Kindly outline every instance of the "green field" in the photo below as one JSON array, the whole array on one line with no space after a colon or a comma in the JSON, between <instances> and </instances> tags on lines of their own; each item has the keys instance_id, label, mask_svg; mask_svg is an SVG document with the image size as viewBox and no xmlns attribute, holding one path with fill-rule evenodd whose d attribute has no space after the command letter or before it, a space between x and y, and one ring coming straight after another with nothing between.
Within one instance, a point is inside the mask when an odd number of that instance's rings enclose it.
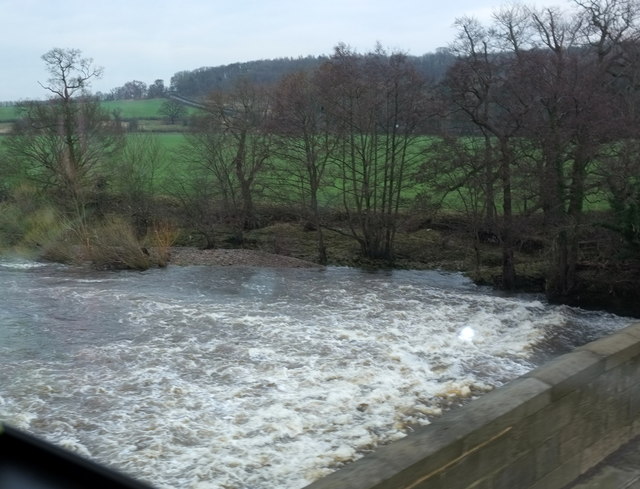
<instances>
[{"instance_id":1,"label":"green field","mask_svg":"<svg viewBox=\"0 0 640 489\"><path fill-rule=\"evenodd\" d=\"M143 134L150 135L157 143L161 150L157 176L158 182L162 181L164 188L172 187L171 183L176 181L176 176L184 174L187 170L184 162L180 156L180 146L185 142L184 133L186 127L181 124L169 125L162 120L159 110L165 98L141 100L127 100L103 102L103 106L111 113L118 111L120 117L124 119L138 119L138 132L130 133L127 138L144 137ZM16 106L2 106L0 110L0 137L11 129L11 121L16 119ZM585 201L585 210L601 210L610 208L603 192L589 195ZM456 192L452 192L442 200L443 207L460 212L464 211L463 198ZM437 198L429 188L429 183L423 183L405 191L404 200L413 201L417 193L421 191L433 198ZM321 200L328 202L335 200L335 189L324 189L325 195L320 195ZM288 163L283 161L276 161L274 166L286 170ZM514 195L516 209L521 211L519 197ZM190 113L195 113L198 109L189 109ZM429 158L428 154L424 154L424 158ZM282 172L278 178L282 181Z\"/></svg>"},{"instance_id":2,"label":"green field","mask_svg":"<svg viewBox=\"0 0 640 489\"><path fill-rule=\"evenodd\" d=\"M133 100L122 100L101 102L104 108L111 116L116 115L121 119L127 121L135 120L137 124L135 131L160 133L167 132L171 133L184 131L186 127L181 120L173 125L168 124L160 112L161 105L168 99L162 98L155 99ZM11 131L12 124L18 117L17 106L0 106L0 134L5 134ZM198 109L187 107L187 116L198 113Z\"/></svg>"},{"instance_id":3,"label":"green field","mask_svg":"<svg viewBox=\"0 0 640 489\"><path fill-rule=\"evenodd\" d=\"M160 108L165 99L159 98L157 99L133 100L126 100L102 102L103 107L111 114L115 111L119 112L120 117L127 119L135 118L140 119L158 119L162 117L159 113ZM9 122L14 121L17 117L17 106L0 106L0 122Z\"/></svg>"},{"instance_id":4,"label":"green field","mask_svg":"<svg viewBox=\"0 0 640 489\"><path fill-rule=\"evenodd\" d=\"M165 132L163 133L154 133L153 137L157 141L159 145L165 152L170 153L178 150L180 146L184 143L185 139L184 135L180 132ZM128 137L136 137L136 134L132 134Z\"/></svg>"},{"instance_id":5,"label":"green field","mask_svg":"<svg viewBox=\"0 0 640 489\"><path fill-rule=\"evenodd\" d=\"M118 112L121 118L126 119L130 119L134 118L139 119L156 119L162 117L158 111L166 99L160 98L155 99L131 100L122 100L102 102L102 106L110 113Z\"/></svg>"},{"instance_id":6,"label":"green field","mask_svg":"<svg viewBox=\"0 0 640 489\"><path fill-rule=\"evenodd\" d=\"M17 113L16 106L0 106L0 122L11 122L17 118Z\"/></svg>"},{"instance_id":7,"label":"green field","mask_svg":"<svg viewBox=\"0 0 640 489\"><path fill-rule=\"evenodd\" d=\"M102 106L112 115L116 110L122 119L136 119L149 120L160 119L163 117L159 112L160 107L168 99L160 98L153 99L133 100L122 100L102 102ZM14 121L17 117L16 105L12 106L0 106L0 123ZM196 113L198 109L188 107L188 114Z\"/></svg>"}]
</instances>

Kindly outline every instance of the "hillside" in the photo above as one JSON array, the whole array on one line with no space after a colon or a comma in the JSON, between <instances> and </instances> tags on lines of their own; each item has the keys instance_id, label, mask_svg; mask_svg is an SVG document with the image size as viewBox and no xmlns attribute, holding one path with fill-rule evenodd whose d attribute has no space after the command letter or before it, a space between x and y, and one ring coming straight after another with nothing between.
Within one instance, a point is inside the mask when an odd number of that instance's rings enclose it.
<instances>
[{"instance_id":1,"label":"hillside","mask_svg":"<svg viewBox=\"0 0 640 489\"><path fill-rule=\"evenodd\" d=\"M284 58L261 60L199 68L177 72L171 78L169 92L187 98L199 98L215 90L223 90L229 88L238 77L245 77L260 83L271 84L276 82L284 76L297 71L313 70L329 59L325 56L309 56L297 58ZM110 100L115 94L99 94L105 100L110 111L114 108L120 110L120 116L126 119L135 118L147 119L157 117L157 111L162 99L157 97L128 100ZM418 72L430 80L439 81L456 58L445 50L440 50L435 53L428 53L421 56L407 56ZM0 124L13 121L17 118L15 107L9 100L0 105Z\"/></svg>"},{"instance_id":2,"label":"hillside","mask_svg":"<svg viewBox=\"0 0 640 489\"><path fill-rule=\"evenodd\" d=\"M315 69L329 58L323 56L317 57L309 56L298 58L284 58L237 63L212 67L202 67L194 70L177 72L171 79L171 90L185 97L201 97L214 90L223 90L229 88L237 77L246 77L254 81L267 84L274 83L287 74L299 71ZM428 53L421 56L407 56L419 72L431 80L440 80L456 58L445 50L441 50L436 53Z\"/></svg>"}]
</instances>

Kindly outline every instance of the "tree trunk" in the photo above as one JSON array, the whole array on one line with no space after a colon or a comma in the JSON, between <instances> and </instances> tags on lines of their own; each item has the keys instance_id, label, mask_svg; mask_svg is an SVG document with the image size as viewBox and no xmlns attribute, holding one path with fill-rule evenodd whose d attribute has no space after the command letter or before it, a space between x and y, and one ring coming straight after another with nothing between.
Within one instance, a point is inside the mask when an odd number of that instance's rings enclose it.
<instances>
[{"instance_id":1,"label":"tree trunk","mask_svg":"<svg viewBox=\"0 0 640 489\"><path fill-rule=\"evenodd\" d=\"M252 188L252 180L246 176L246 165L247 167L246 154L247 135L244 131L239 135L236 154L234 161L234 166L236 175L240 188L240 193L242 201L241 208L241 227L243 231L257 228L257 220L253 203Z\"/></svg>"},{"instance_id":2,"label":"tree trunk","mask_svg":"<svg viewBox=\"0 0 640 489\"><path fill-rule=\"evenodd\" d=\"M494 183L494 176L493 153L490 136L485 133L484 171L484 212L484 225L487 231L491 232L495 232L496 214Z\"/></svg>"},{"instance_id":3,"label":"tree trunk","mask_svg":"<svg viewBox=\"0 0 640 489\"><path fill-rule=\"evenodd\" d=\"M318 262L323 265L326 265L328 261L326 246L324 242L324 237L322 229L319 209L317 197L318 189L318 181L316 173L311 171L311 207L313 215L314 224L316 231L317 240Z\"/></svg>"},{"instance_id":4,"label":"tree trunk","mask_svg":"<svg viewBox=\"0 0 640 489\"><path fill-rule=\"evenodd\" d=\"M503 198L503 219L501 236L502 246L502 285L505 290L513 290L515 287L515 272L512 229L513 225L512 197L511 182L511 154L506 140L501 140L501 178Z\"/></svg>"}]
</instances>

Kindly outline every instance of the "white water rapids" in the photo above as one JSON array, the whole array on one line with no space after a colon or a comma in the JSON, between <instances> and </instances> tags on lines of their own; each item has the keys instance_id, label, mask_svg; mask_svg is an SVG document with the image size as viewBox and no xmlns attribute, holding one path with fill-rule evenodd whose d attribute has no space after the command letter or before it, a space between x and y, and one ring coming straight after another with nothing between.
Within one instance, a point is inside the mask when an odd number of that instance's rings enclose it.
<instances>
[{"instance_id":1,"label":"white water rapids","mask_svg":"<svg viewBox=\"0 0 640 489\"><path fill-rule=\"evenodd\" d=\"M159 488L206 488L297 489L384 444L404 436L414 427L425 424L454 400L477 395L529 371L545 349L550 354L608 333L629 323L626 318L547 304L533 296L504 297L475 286L460 275L435 272L401 271L371 273L348 268L306 269L264 269L201 267L172 267L144 272L93 272L69 267L4 259L0 266L0 420L143 480Z\"/></svg>"}]
</instances>

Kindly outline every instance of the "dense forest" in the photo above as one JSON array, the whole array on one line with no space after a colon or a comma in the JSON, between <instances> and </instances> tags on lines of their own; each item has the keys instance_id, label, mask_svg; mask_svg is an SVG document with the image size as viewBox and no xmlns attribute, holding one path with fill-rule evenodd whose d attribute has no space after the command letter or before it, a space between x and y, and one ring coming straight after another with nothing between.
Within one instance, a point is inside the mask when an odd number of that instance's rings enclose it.
<instances>
[{"instance_id":1,"label":"dense forest","mask_svg":"<svg viewBox=\"0 0 640 489\"><path fill-rule=\"evenodd\" d=\"M119 100L132 100L149 99L165 96L170 93L189 99L198 99L206 96L214 91L229 90L239 77L261 85L274 85L287 75L301 71L312 71L317 69L330 58L323 56L308 56L297 58L285 58L258 60L212 67L203 67L193 70L187 70L175 73L170 80L170 86L166 88L164 80L158 79L148 85L140 80L133 80L111 90L107 93L97 93L96 96L102 101ZM419 73L432 82L443 80L447 70L454 62L457 57L447 49L441 48L435 53L428 53L421 56L407 56L408 62L412 64Z\"/></svg>"},{"instance_id":2,"label":"dense forest","mask_svg":"<svg viewBox=\"0 0 640 489\"><path fill-rule=\"evenodd\" d=\"M320 57L286 58L271 60L260 60L214 67L204 67L197 70L178 72L171 79L170 90L183 96L195 98L205 96L215 90L229 90L233 85L234 80L241 78L248 79L257 84L275 84L285 76L299 71L312 72L328 61L328 57ZM455 60L455 56L446 49L442 49L435 53L429 53L422 56L407 56L407 61L414 66L417 71L431 81L438 81L443 78L448 68Z\"/></svg>"},{"instance_id":3,"label":"dense forest","mask_svg":"<svg viewBox=\"0 0 640 489\"><path fill-rule=\"evenodd\" d=\"M465 235L474 258L471 271L479 274L487 265L487 247L493 248L491 282L506 290L535 287L553 301L610 306L637 314L640 237L640 46L637 2L629 0L577 1L571 13L516 5L497 10L487 25L469 17L456 20L457 36L448 49L418 58L376 47L365 54L339 44L330 57L258 61L178 73L171 80L171 92L198 101L200 110L189 118L182 143L173 151L169 168L158 169L160 146L152 137L132 137L123 121L102 109L100 100L86 90L99 72L77 50L53 50L42 56L52 76L47 86L50 102L24 102L11 134L3 138L0 159L2 190L0 237L6 247L30 242L44 257L67 260L78 254L95 263L140 267L166 263L168 246L179 236L198 235L200 247L220 246L221 231L230 232L236 245L248 245L250 233L280 220L299 223L315 241L315 261L331 264L329 234L349 237L366 263L393 266L401 262L400 237L424 229L453 229ZM161 80L155 80L152 93L167 93ZM123 93L137 90L134 82Z\"/></svg>"}]
</instances>

